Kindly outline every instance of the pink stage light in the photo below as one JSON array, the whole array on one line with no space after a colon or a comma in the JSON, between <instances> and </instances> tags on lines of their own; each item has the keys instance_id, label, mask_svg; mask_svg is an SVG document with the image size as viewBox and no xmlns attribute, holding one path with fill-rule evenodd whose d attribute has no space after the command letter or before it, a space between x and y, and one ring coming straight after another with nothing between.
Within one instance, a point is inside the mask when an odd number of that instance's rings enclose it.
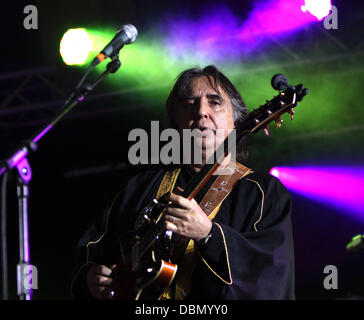
<instances>
[{"instance_id":1,"label":"pink stage light","mask_svg":"<svg viewBox=\"0 0 364 320\"><path fill-rule=\"evenodd\" d=\"M345 211L350 211L364 220L364 168L360 167L283 167L274 167L270 170L270 174L278 178L284 184L286 188L294 192L317 201L325 203Z\"/></svg>"}]
</instances>

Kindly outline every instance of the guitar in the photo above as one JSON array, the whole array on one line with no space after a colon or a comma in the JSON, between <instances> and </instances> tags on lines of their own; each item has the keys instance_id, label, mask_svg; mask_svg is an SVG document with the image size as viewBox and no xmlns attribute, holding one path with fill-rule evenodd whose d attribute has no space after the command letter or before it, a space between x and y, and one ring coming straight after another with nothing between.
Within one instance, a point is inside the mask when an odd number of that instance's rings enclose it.
<instances>
[{"instance_id":1,"label":"guitar","mask_svg":"<svg viewBox=\"0 0 364 320\"><path fill-rule=\"evenodd\" d=\"M158 299L166 288L170 286L177 272L177 265L169 261L169 255L157 256L155 248L156 243L165 241L168 251L168 242L171 238L172 232L165 229L163 216L165 205L163 196L159 199L154 199L152 203L143 209L142 215L145 219L141 227L133 233L125 243L127 243L122 249L122 253L116 273L118 287L113 289L113 299L148 299L153 300ZM242 139L245 135L254 134L262 129L269 136L269 124L275 120L279 129L283 123L282 115L287 112L292 120L295 113L294 109L307 93L308 89L304 88L302 84L295 86L286 85L284 90L263 105L249 113L244 121L236 130L236 141ZM218 148L213 156L215 161L208 161L198 173L192 179L181 195L190 200L195 197L202 187L210 178L220 165L222 158L227 156L231 151L228 136Z\"/></svg>"}]
</instances>

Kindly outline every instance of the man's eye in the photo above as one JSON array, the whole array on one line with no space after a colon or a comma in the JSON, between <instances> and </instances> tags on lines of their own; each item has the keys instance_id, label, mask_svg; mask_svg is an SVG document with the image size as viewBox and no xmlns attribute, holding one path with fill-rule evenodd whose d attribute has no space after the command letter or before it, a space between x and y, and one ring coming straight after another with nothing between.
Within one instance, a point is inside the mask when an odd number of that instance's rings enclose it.
<instances>
[{"instance_id":1,"label":"man's eye","mask_svg":"<svg viewBox=\"0 0 364 320\"><path fill-rule=\"evenodd\" d=\"M219 105L222 104L218 101L210 101L210 104L213 105Z\"/></svg>"}]
</instances>

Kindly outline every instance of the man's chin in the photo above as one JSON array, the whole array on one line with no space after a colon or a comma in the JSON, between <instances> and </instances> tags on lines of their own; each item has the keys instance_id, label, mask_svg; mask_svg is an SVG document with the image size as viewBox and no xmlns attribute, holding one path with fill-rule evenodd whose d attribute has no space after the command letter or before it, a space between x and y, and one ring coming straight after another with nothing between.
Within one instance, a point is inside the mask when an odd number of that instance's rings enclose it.
<instances>
[{"instance_id":1,"label":"man's chin","mask_svg":"<svg viewBox=\"0 0 364 320\"><path fill-rule=\"evenodd\" d=\"M215 148L215 138L213 137L209 138L201 138L203 139L198 138L196 139L196 143L197 147L201 149L203 151L210 150Z\"/></svg>"},{"instance_id":2,"label":"man's chin","mask_svg":"<svg viewBox=\"0 0 364 320\"><path fill-rule=\"evenodd\" d=\"M204 164L210 160L211 160L215 152L215 139L213 136L212 138L198 139L194 140L197 142L195 146L197 148L195 149L201 156L201 158L199 157L194 158L196 159L201 159L202 158L202 162ZM192 153L194 153L194 150L192 150ZM201 162L201 161L197 161L200 162Z\"/></svg>"},{"instance_id":3,"label":"man's chin","mask_svg":"<svg viewBox=\"0 0 364 320\"><path fill-rule=\"evenodd\" d=\"M193 154L192 157L194 164L203 166L205 164L208 162L210 163L210 161L213 156L215 151L214 148L202 148L200 153L197 155Z\"/></svg>"}]
</instances>

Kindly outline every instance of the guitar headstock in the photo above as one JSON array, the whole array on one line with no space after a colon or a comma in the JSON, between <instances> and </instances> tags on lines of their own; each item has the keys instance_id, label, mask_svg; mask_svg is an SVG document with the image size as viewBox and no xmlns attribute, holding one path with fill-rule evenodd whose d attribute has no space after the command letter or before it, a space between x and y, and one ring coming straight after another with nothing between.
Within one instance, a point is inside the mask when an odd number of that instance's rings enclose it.
<instances>
[{"instance_id":1,"label":"guitar headstock","mask_svg":"<svg viewBox=\"0 0 364 320\"><path fill-rule=\"evenodd\" d=\"M290 114L290 119L292 120L294 116L295 112L295 108L298 102L302 100L304 96L308 94L308 89L304 88L302 84L295 86L284 85L287 87L283 90L276 96L272 99L268 101L263 105L249 113L242 126L240 129L243 131L251 133L255 133L260 130L264 130L267 136L269 133L269 124L274 121L277 123L277 128L280 128L283 122L282 117L283 114L286 113Z\"/></svg>"}]
</instances>

